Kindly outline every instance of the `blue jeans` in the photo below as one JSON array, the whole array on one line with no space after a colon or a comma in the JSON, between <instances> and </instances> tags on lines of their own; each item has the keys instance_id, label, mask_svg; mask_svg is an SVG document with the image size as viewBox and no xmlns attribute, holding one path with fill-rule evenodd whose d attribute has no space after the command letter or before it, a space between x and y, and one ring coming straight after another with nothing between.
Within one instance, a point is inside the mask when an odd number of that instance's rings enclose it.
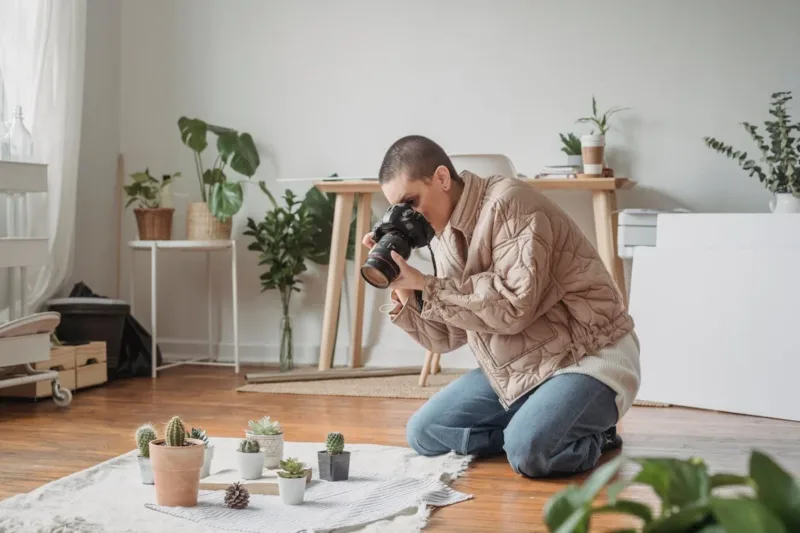
<instances>
[{"instance_id":1,"label":"blue jeans","mask_svg":"<svg viewBox=\"0 0 800 533\"><path fill-rule=\"evenodd\" d=\"M580 374L563 374L552 377L526 396L517 401L506 411L480 369L476 369L460 377L430 398L410 419L407 425L407 438L410 446L422 455L439 455L453 451L478 457L505 454L515 473L533 478L576 474L594 468L603 452L605 441L603 433L617 424L617 410L614 391L595 378Z\"/></svg>"}]
</instances>

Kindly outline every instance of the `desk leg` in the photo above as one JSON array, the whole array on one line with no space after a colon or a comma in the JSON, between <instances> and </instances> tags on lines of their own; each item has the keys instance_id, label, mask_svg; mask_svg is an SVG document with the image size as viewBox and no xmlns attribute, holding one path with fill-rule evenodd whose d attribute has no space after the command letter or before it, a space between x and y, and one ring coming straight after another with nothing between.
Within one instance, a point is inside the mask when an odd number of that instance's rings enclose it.
<instances>
[{"instance_id":1,"label":"desk leg","mask_svg":"<svg viewBox=\"0 0 800 533\"><path fill-rule=\"evenodd\" d=\"M356 239L354 259L355 265L355 291L353 328L351 334L351 368L362 367L363 317L364 313L365 281L360 273L360 267L365 262L368 251L367 247L361 245L360 240L371 228L371 207L372 193L362 193L358 204L356 230Z\"/></svg>"},{"instance_id":2,"label":"desk leg","mask_svg":"<svg viewBox=\"0 0 800 533\"><path fill-rule=\"evenodd\" d=\"M157 378L157 247L154 243L151 247L151 352L152 378Z\"/></svg>"},{"instance_id":3,"label":"desk leg","mask_svg":"<svg viewBox=\"0 0 800 533\"><path fill-rule=\"evenodd\" d=\"M603 262L615 281L623 297L623 301L627 304L627 293L622 260L617 254L617 226L618 222L616 195L615 191L593 191L593 204L598 252Z\"/></svg>"},{"instance_id":4,"label":"desk leg","mask_svg":"<svg viewBox=\"0 0 800 533\"><path fill-rule=\"evenodd\" d=\"M234 356L235 374L239 373L239 334L238 313L238 289L237 278L238 274L237 265L237 254L236 243L234 239L231 246L231 261L232 293L233 319Z\"/></svg>"},{"instance_id":5,"label":"desk leg","mask_svg":"<svg viewBox=\"0 0 800 533\"><path fill-rule=\"evenodd\" d=\"M355 193L341 193L336 196L334 217L332 231L330 257L326 290L319 363L319 370L326 370L331 368L335 344L337 323L339 315L341 290L346 260L346 251Z\"/></svg>"},{"instance_id":6,"label":"desk leg","mask_svg":"<svg viewBox=\"0 0 800 533\"><path fill-rule=\"evenodd\" d=\"M206 264L207 298L207 352L209 361L211 361L213 356L212 351L213 340L212 327L213 316L212 315L212 287L211 264L211 252L206 250Z\"/></svg>"}]
</instances>

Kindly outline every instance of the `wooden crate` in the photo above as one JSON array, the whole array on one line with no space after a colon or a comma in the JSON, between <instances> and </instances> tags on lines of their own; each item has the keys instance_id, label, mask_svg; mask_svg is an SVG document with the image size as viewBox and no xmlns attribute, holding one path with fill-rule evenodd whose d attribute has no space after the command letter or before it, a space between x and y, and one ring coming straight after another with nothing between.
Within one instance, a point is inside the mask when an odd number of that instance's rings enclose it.
<instances>
[{"instance_id":1,"label":"wooden crate","mask_svg":"<svg viewBox=\"0 0 800 533\"><path fill-rule=\"evenodd\" d=\"M107 350L105 342L91 342L87 344L75 346L76 388L82 389L103 384L108 381L107 372Z\"/></svg>"},{"instance_id":2,"label":"wooden crate","mask_svg":"<svg viewBox=\"0 0 800 533\"><path fill-rule=\"evenodd\" d=\"M73 391L76 387L76 381L77 375L76 371L75 346L59 346L50 348L50 358L46 361L40 361L31 365L37 370L58 370L61 387ZM48 380L31 383L0 389L0 397L27 398L47 398L52 396L52 382ZM16 368L17 373L23 373L24 367Z\"/></svg>"}]
</instances>

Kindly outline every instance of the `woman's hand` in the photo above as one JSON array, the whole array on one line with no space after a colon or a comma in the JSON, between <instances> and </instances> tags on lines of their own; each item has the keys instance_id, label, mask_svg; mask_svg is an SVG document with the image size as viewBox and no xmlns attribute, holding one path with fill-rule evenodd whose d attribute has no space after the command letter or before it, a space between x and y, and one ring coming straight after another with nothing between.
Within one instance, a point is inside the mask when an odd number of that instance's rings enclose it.
<instances>
[{"instance_id":1,"label":"woman's hand","mask_svg":"<svg viewBox=\"0 0 800 533\"><path fill-rule=\"evenodd\" d=\"M364 236L362 240L362 244L366 247L370 249L372 249L375 245L376 244L373 239L374 235L371 231Z\"/></svg>"},{"instance_id":2,"label":"woman's hand","mask_svg":"<svg viewBox=\"0 0 800 533\"><path fill-rule=\"evenodd\" d=\"M418 270L410 265L396 252L392 249L391 256L400 269L400 275L388 286L396 291L405 290L410 291L417 290L423 290L425 281L424 275Z\"/></svg>"}]
</instances>

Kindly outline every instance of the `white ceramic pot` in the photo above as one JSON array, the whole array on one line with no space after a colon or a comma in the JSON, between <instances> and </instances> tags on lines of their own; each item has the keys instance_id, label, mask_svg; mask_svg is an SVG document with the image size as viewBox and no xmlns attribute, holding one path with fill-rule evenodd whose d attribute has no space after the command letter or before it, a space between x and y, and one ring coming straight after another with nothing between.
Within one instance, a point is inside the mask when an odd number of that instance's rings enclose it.
<instances>
[{"instance_id":1,"label":"white ceramic pot","mask_svg":"<svg viewBox=\"0 0 800 533\"><path fill-rule=\"evenodd\" d=\"M204 451L204 462L201 471L200 475L200 479L210 476L211 470L211 466L214 454L214 445L209 444Z\"/></svg>"},{"instance_id":2,"label":"white ceramic pot","mask_svg":"<svg viewBox=\"0 0 800 533\"><path fill-rule=\"evenodd\" d=\"M280 467L280 462L283 458L284 444L284 436L282 433L277 435L263 435L253 434L250 430L245 430L246 437L258 441L262 452L264 453L264 466L269 469L276 469Z\"/></svg>"},{"instance_id":3,"label":"white ceramic pot","mask_svg":"<svg viewBox=\"0 0 800 533\"><path fill-rule=\"evenodd\" d=\"M578 168L582 167L583 163L582 155L578 154L579 155L568 155L567 158L567 165L572 166L578 167Z\"/></svg>"},{"instance_id":4,"label":"white ceramic pot","mask_svg":"<svg viewBox=\"0 0 800 533\"><path fill-rule=\"evenodd\" d=\"M304 495L306 487L306 477L298 478L285 478L278 476L280 497L284 504L293 505L297 505L302 503L304 499Z\"/></svg>"},{"instance_id":5,"label":"white ceramic pot","mask_svg":"<svg viewBox=\"0 0 800 533\"><path fill-rule=\"evenodd\" d=\"M605 146L605 140L604 135L594 134L581 136L583 170L585 174L598 176L602 175L604 166Z\"/></svg>"},{"instance_id":6,"label":"white ceramic pot","mask_svg":"<svg viewBox=\"0 0 800 533\"><path fill-rule=\"evenodd\" d=\"M795 196L790 193L776 193L769 204L770 210L774 213L800 213L800 197Z\"/></svg>"},{"instance_id":7,"label":"white ceramic pot","mask_svg":"<svg viewBox=\"0 0 800 533\"><path fill-rule=\"evenodd\" d=\"M261 479L264 465L264 455L263 451L252 453L248 453L236 451L238 465L240 477L248 480Z\"/></svg>"},{"instance_id":8,"label":"white ceramic pot","mask_svg":"<svg viewBox=\"0 0 800 533\"><path fill-rule=\"evenodd\" d=\"M142 456L138 456L138 460L141 478L143 484L154 484L154 481L152 467L150 459Z\"/></svg>"}]
</instances>

